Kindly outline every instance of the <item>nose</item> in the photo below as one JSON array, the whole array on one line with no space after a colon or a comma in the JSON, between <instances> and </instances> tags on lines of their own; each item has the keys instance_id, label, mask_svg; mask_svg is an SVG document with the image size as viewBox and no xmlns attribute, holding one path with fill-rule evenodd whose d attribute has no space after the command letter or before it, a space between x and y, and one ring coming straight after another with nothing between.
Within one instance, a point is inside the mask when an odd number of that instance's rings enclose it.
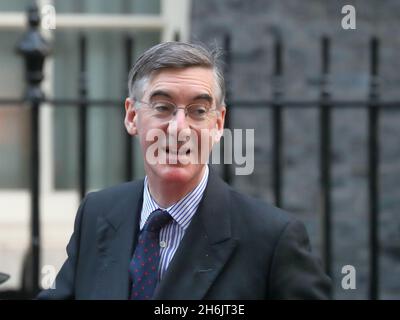
<instances>
[{"instance_id":1,"label":"nose","mask_svg":"<svg viewBox=\"0 0 400 320\"><path fill-rule=\"evenodd\" d=\"M170 119L170 124L176 123L175 124L178 130L182 129L180 128L184 128L188 127L187 117L186 114L186 110L183 108L177 108L171 120Z\"/></svg>"},{"instance_id":2,"label":"nose","mask_svg":"<svg viewBox=\"0 0 400 320\"><path fill-rule=\"evenodd\" d=\"M187 119L184 108L177 108L175 113L172 118L169 122L168 126L167 131L170 136L175 136L177 139L179 134L181 135L185 133L182 132L190 132L190 128Z\"/></svg>"}]
</instances>

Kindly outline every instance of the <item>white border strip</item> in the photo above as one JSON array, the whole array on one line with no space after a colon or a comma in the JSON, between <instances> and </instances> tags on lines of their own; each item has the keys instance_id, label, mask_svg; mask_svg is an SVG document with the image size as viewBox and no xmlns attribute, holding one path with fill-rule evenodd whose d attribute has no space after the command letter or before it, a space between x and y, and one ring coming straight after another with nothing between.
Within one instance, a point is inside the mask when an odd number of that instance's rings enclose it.
<instances>
[{"instance_id":1,"label":"white border strip","mask_svg":"<svg viewBox=\"0 0 400 320\"><path fill-rule=\"evenodd\" d=\"M56 28L61 29L65 28L70 29L76 29L80 28L91 29L125 29L148 30L163 30L167 24L164 18L159 15L140 15L136 14L132 15L121 14L57 14L56 19ZM0 29L25 29L27 24L25 13L0 13Z\"/></svg>"}]
</instances>

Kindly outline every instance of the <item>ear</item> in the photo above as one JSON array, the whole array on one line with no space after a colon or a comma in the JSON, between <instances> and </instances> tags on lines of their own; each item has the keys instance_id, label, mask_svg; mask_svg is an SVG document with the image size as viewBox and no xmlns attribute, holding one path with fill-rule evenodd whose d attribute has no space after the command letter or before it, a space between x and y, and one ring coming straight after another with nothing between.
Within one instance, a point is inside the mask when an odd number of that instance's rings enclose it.
<instances>
[{"instance_id":1,"label":"ear","mask_svg":"<svg viewBox=\"0 0 400 320\"><path fill-rule=\"evenodd\" d=\"M225 106L221 106L219 109L216 124L216 128L218 132L218 133L215 137L215 141L213 142L217 143L219 142L223 134L224 125L226 112L226 108Z\"/></svg>"},{"instance_id":2,"label":"ear","mask_svg":"<svg viewBox=\"0 0 400 320\"><path fill-rule=\"evenodd\" d=\"M127 131L131 136L137 135L137 125L136 127L137 114L135 109L133 100L129 98L126 98L125 103L125 113L126 111L124 122Z\"/></svg>"}]
</instances>

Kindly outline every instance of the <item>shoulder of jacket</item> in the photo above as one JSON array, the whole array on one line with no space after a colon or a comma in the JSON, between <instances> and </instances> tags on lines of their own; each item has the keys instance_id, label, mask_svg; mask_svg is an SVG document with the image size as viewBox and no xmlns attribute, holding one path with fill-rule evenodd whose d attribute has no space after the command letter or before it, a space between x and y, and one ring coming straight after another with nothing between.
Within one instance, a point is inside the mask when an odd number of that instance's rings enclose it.
<instances>
[{"instance_id":1,"label":"shoulder of jacket","mask_svg":"<svg viewBox=\"0 0 400 320\"><path fill-rule=\"evenodd\" d=\"M270 230L271 228L279 232L286 228L289 223L300 220L292 214L282 209L272 205L262 200L246 195L235 190L230 189L232 213L237 218L251 226L258 228Z\"/></svg>"}]
</instances>

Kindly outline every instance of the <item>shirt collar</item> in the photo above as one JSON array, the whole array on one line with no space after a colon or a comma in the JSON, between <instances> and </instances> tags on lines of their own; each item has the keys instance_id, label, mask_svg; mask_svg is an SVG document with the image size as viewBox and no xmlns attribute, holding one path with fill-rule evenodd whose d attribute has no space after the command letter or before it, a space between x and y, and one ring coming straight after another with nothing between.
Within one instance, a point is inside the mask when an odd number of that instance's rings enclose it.
<instances>
[{"instance_id":1,"label":"shirt collar","mask_svg":"<svg viewBox=\"0 0 400 320\"><path fill-rule=\"evenodd\" d=\"M142 210L141 212L140 229L142 229L148 218L152 212L158 209L166 210L179 225L185 230L188 226L195 212L196 212L203 195L208 180L209 170L208 165L206 165L206 169L200 182L195 188L176 203L167 208L163 208L158 205L151 195L149 191L148 184L148 179L146 175L144 182L144 189Z\"/></svg>"}]
</instances>

